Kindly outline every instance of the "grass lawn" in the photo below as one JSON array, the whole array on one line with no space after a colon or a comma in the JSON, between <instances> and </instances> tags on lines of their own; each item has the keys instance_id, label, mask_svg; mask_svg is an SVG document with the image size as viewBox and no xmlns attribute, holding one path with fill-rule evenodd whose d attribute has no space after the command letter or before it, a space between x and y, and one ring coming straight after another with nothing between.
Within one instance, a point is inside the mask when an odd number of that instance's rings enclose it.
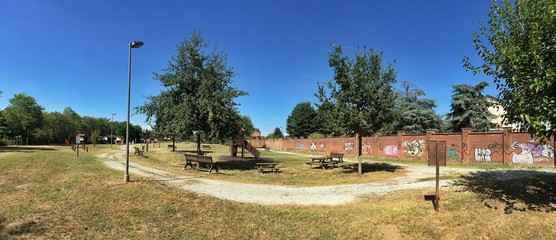
<instances>
[{"instance_id":1,"label":"grass lawn","mask_svg":"<svg viewBox=\"0 0 556 240\"><path fill-rule=\"evenodd\" d=\"M533 177L505 178L505 173L485 172L462 177L458 187L441 189L440 213L434 212L431 203L423 201L423 195L432 193L431 189L403 191L380 197L371 197L340 206L268 206L232 202L204 196L170 187L160 182L134 176L131 183L123 183L123 173L107 168L97 156L101 153L110 151L109 146L90 147L88 152L81 152L79 159L69 147L46 146L46 147L0 148L0 239L553 239L556 234L556 190L556 175L551 173ZM335 184L349 180L334 179L341 175L351 179L351 173L344 173L348 168L340 167L333 170L307 170L304 164L307 159L296 157L289 158L270 152L262 156L279 162L283 173L279 174L258 174L247 167L225 167L221 174L210 174L186 169L187 174L200 174L205 177L234 181L265 182L276 184L315 185L307 179L319 177L319 184ZM133 156L130 161L139 161L183 173L182 165L183 157L164 149L151 149L144 160ZM372 177L363 176L360 180L355 176L352 181L373 181ZM363 175L388 174L393 172L380 170ZM214 146L212 155L228 149ZM392 174L403 174L403 170L395 170ZM291 179L280 179L282 174Z\"/></svg>"}]
</instances>

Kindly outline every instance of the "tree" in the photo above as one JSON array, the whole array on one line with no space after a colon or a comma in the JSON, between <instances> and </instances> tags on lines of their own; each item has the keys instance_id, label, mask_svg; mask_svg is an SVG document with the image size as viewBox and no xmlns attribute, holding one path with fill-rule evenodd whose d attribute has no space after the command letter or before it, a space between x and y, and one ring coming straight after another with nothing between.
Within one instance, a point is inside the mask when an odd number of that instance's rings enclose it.
<instances>
[{"instance_id":1,"label":"tree","mask_svg":"<svg viewBox=\"0 0 556 240\"><path fill-rule=\"evenodd\" d=\"M157 132L169 135L177 135L181 137L191 136L194 131L200 131L209 139L226 139L239 134L238 124L240 117L234 99L247 94L243 91L231 87L232 78L234 74L231 68L226 65L227 57L223 52L215 50L209 54L204 51L209 47L199 32L194 31L189 38L180 43L177 47L177 54L172 57L162 74L153 75L165 89L158 95L148 97L148 101L136 110L141 113L146 114L148 122L155 122L155 128Z\"/></svg>"},{"instance_id":2,"label":"tree","mask_svg":"<svg viewBox=\"0 0 556 240\"><path fill-rule=\"evenodd\" d=\"M482 92L488 83L483 81L474 86L463 84L453 86L453 93L451 103L451 111L448 115L452 122L452 127L453 131L461 131L462 128L471 128L478 131L488 131L491 126L490 120L495 116L488 111L489 104L483 95Z\"/></svg>"},{"instance_id":3,"label":"tree","mask_svg":"<svg viewBox=\"0 0 556 240\"><path fill-rule=\"evenodd\" d=\"M316 115L315 111L310 102L301 102L296 105L287 119L286 128L287 131L290 136L299 137L306 137L308 136L317 129L314 120Z\"/></svg>"},{"instance_id":4,"label":"tree","mask_svg":"<svg viewBox=\"0 0 556 240\"><path fill-rule=\"evenodd\" d=\"M243 128L245 136L246 136L250 137L253 132L256 132L256 128L255 128L251 118L249 116L245 115L243 115L239 120L239 128Z\"/></svg>"},{"instance_id":5,"label":"tree","mask_svg":"<svg viewBox=\"0 0 556 240\"><path fill-rule=\"evenodd\" d=\"M503 117L505 123L524 123L531 135L537 137L542 141L554 135L554 126L556 126L556 79L556 29L556 1L519 0L515 1L506 0L502 1L493 1L490 9L488 27L481 21L480 26L480 33L474 33L474 45L483 63L477 66L471 64L469 58L465 57L463 63L466 68L476 74L481 72L493 78L497 88L500 92L498 96L499 105L505 110Z\"/></svg>"},{"instance_id":6,"label":"tree","mask_svg":"<svg viewBox=\"0 0 556 240\"><path fill-rule=\"evenodd\" d=\"M8 130L12 136L22 135L26 140L26 144L28 144L28 137L43 124L43 112L44 108L38 104L34 98L24 93L16 94L13 98L9 100L10 105L4 109L3 113Z\"/></svg>"},{"instance_id":7,"label":"tree","mask_svg":"<svg viewBox=\"0 0 556 240\"><path fill-rule=\"evenodd\" d=\"M359 160L358 169L359 174L361 174L361 145L362 135L372 135L378 132L391 121L394 115L394 108L395 94L392 84L396 82L396 73L394 70L393 63L389 63L386 67L382 65L382 53L377 53L364 47L362 52L360 48L356 53L355 60L343 55L342 48L338 45L334 45L333 50L328 56L329 65L334 71L334 82L328 81L326 85L330 91L329 95L319 83L319 91L317 95L322 104L328 102L332 103L335 107L332 112L337 123L343 134L350 135L355 134L358 138L358 156Z\"/></svg>"},{"instance_id":8,"label":"tree","mask_svg":"<svg viewBox=\"0 0 556 240\"><path fill-rule=\"evenodd\" d=\"M273 138L283 138L284 136L284 135L279 127L276 127L273 132L272 134Z\"/></svg>"},{"instance_id":9,"label":"tree","mask_svg":"<svg viewBox=\"0 0 556 240\"><path fill-rule=\"evenodd\" d=\"M431 99L420 98L425 95L424 91L415 87L415 86L408 81L402 81L402 89L398 92L398 96L396 100L397 111L399 116L396 129L404 130L407 134L421 134L425 132L425 130L430 128L439 129L441 120L439 115L433 110L436 106L435 101Z\"/></svg>"}]
</instances>

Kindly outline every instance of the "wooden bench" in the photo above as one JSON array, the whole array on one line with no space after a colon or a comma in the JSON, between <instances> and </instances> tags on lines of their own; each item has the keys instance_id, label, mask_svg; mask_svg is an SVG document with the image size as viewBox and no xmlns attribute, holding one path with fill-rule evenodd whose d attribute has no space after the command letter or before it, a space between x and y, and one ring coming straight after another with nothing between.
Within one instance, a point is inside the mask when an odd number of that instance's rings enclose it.
<instances>
[{"instance_id":1,"label":"wooden bench","mask_svg":"<svg viewBox=\"0 0 556 240\"><path fill-rule=\"evenodd\" d=\"M171 144L167 146L168 149L172 151L174 150L175 146Z\"/></svg>"},{"instance_id":2,"label":"wooden bench","mask_svg":"<svg viewBox=\"0 0 556 240\"><path fill-rule=\"evenodd\" d=\"M335 158L339 159L337 161L339 162L343 162L343 158L344 154L343 153L339 153L331 152L327 157L331 158L331 160L334 160Z\"/></svg>"},{"instance_id":3,"label":"wooden bench","mask_svg":"<svg viewBox=\"0 0 556 240\"><path fill-rule=\"evenodd\" d=\"M143 156L144 158L144 151L139 149L138 147L134 147L135 152L134 153L135 156Z\"/></svg>"},{"instance_id":4,"label":"wooden bench","mask_svg":"<svg viewBox=\"0 0 556 240\"><path fill-rule=\"evenodd\" d=\"M206 149L210 150L211 148L211 146L209 145L202 145L202 149Z\"/></svg>"},{"instance_id":5,"label":"wooden bench","mask_svg":"<svg viewBox=\"0 0 556 240\"><path fill-rule=\"evenodd\" d=\"M218 172L219 165L218 162L213 161L211 156L197 155L188 154L184 154L185 156L186 163L185 164L184 169L186 169L188 165L192 167L190 168L195 168L192 163L196 162L199 167L199 168L204 165L204 166L208 166L209 170L209 173L211 173L213 169L217 172Z\"/></svg>"},{"instance_id":6,"label":"wooden bench","mask_svg":"<svg viewBox=\"0 0 556 240\"><path fill-rule=\"evenodd\" d=\"M279 169L277 167L277 163L256 163L256 167L258 172L260 173L264 173L265 171L269 172L273 172L278 173L279 171Z\"/></svg>"}]
</instances>

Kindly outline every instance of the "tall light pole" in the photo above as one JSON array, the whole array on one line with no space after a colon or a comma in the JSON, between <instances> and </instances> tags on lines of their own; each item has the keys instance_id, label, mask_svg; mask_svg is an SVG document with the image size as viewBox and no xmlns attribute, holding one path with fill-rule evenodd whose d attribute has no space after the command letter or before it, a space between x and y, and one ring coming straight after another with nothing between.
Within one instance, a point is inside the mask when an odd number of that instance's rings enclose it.
<instances>
[{"instance_id":1,"label":"tall light pole","mask_svg":"<svg viewBox=\"0 0 556 240\"><path fill-rule=\"evenodd\" d=\"M112 128L113 124L113 118L115 114L116 116L116 113L112 113L111 122L110 126L111 125L110 145L111 149L114 149L112 148L113 140L113 126Z\"/></svg>"},{"instance_id":2,"label":"tall light pole","mask_svg":"<svg viewBox=\"0 0 556 240\"><path fill-rule=\"evenodd\" d=\"M125 174L124 178L125 182L129 182L129 133L130 111L130 97L131 75L131 58L132 48L137 48L141 47L144 43L140 41L134 41L129 43L129 51L128 72L128 82L127 103L127 113L126 134L126 165Z\"/></svg>"}]
</instances>

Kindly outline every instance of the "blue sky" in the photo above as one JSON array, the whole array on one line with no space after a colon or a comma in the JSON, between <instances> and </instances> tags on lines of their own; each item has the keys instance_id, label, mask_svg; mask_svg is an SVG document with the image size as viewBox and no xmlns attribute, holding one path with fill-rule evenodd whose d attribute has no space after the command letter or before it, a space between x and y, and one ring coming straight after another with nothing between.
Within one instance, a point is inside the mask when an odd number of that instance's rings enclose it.
<instances>
[{"instance_id":1,"label":"blue sky","mask_svg":"<svg viewBox=\"0 0 556 240\"><path fill-rule=\"evenodd\" d=\"M233 86L246 91L250 94L236 99L241 114L249 116L264 135L272 132L275 127L285 128L287 117L296 104L305 101L316 102L317 83L332 79L332 70L328 67L327 58L333 43L342 45L345 53L353 56L359 45L383 52L385 63L396 60L395 68L398 73L397 88L402 80L408 80L426 92L426 98L436 99L438 105L437 112L443 114L448 113L453 84L476 84L482 80L491 83L485 93L492 95L498 94L491 80L483 76L474 76L462 67L462 58L467 55L477 64L479 60L472 43L472 33L478 31L479 21L486 21L491 0L426 0L418 1L384 0L362 1L195 1L29 0L0 0L0 90L4 92L0 99L0 108L5 108L14 94L24 92L33 97L49 112L60 111L69 106L82 116L110 118L112 113L116 113L115 120L126 121L128 45L130 41L141 40L146 44L133 52L131 108L144 104L145 96L158 94L162 88L152 73L161 73L176 50L176 45L197 29L214 46L228 55L228 65L232 67L237 75L233 80ZM132 115L131 123L147 126L144 115Z\"/></svg>"}]
</instances>

